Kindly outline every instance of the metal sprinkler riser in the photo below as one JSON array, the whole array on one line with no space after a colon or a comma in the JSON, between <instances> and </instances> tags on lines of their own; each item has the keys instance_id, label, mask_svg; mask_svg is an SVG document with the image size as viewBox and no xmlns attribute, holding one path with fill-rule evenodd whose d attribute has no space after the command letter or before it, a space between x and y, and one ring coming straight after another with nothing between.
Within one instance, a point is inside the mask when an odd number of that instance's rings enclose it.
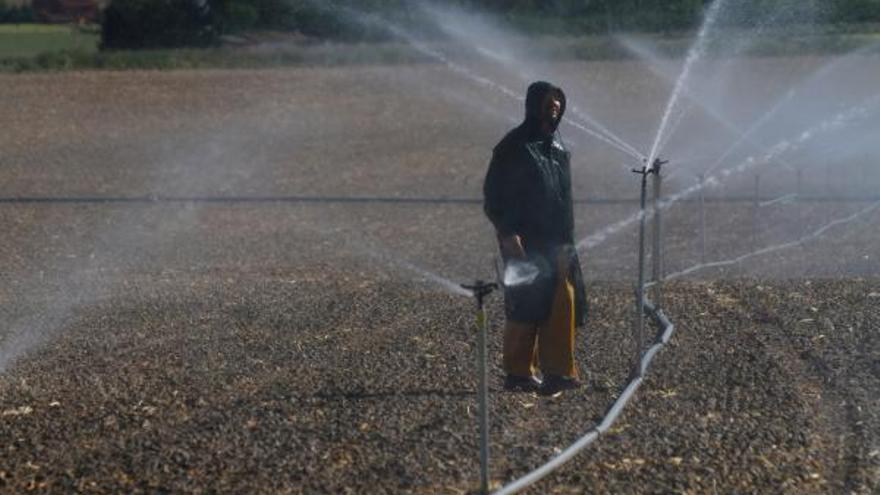
<instances>
[{"instance_id":1,"label":"metal sprinkler riser","mask_svg":"<svg viewBox=\"0 0 880 495\"><path fill-rule=\"evenodd\" d=\"M647 162L639 169L633 169L632 172L641 176L640 185L640 209L639 232L638 265L638 276L636 290L636 312L634 324L634 343L633 374L639 374L639 364L642 358L644 326L645 290L645 241L646 217L647 177L652 174L659 180L662 168L668 161L662 160L658 157L648 166ZM655 210L655 214L660 213Z\"/></svg>"},{"instance_id":2,"label":"metal sprinkler riser","mask_svg":"<svg viewBox=\"0 0 880 495\"><path fill-rule=\"evenodd\" d=\"M645 165L640 169L632 169L632 173L641 174L645 176L652 174L660 175L662 166L670 162L667 160L663 160L658 157L654 160L650 166ZM642 161L646 163L646 159Z\"/></svg>"},{"instance_id":3,"label":"metal sprinkler riser","mask_svg":"<svg viewBox=\"0 0 880 495\"><path fill-rule=\"evenodd\" d=\"M492 282L485 282L478 279L473 285L461 284L461 287L471 292L477 303L478 308L482 309L484 305L484 299L490 295L493 292L499 288L499 284Z\"/></svg>"},{"instance_id":4,"label":"metal sprinkler riser","mask_svg":"<svg viewBox=\"0 0 880 495\"><path fill-rule=\"evenodd\" d=\"M484 299L500 287L498 283L487 282L477 279L473 285L462 284L461 287L471 292L477 303L476 321L477 335L477 355L478 387L477 391L479 415L480 473L480 494L489 494L489 440L488 365L487 333L488 325L484 304Z\"/></svg>"}]
</instances>

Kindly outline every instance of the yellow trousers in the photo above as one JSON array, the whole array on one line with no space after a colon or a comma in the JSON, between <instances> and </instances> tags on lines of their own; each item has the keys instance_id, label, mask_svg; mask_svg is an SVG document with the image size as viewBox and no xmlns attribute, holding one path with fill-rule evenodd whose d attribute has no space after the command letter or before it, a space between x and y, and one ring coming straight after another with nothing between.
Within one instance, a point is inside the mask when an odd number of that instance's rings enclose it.
<instances>
[{"instance_id":1,"label":"yellow trousers","mask_svg":"<svg viewBox=\"0 0 880 495\"><path fill-rule=\"evenodd\" d=\"M544 375L555 375L576 378L578 374L574 359L575 317L574 284L568 279L570 257L563 252L557 259L559 277L556 286L550 316L546 321L538 323L528 322L507 321L505 325L503 348L503 366L507 374L525 377L533 375L539 368Z\"/></svg>"}]
</instances>

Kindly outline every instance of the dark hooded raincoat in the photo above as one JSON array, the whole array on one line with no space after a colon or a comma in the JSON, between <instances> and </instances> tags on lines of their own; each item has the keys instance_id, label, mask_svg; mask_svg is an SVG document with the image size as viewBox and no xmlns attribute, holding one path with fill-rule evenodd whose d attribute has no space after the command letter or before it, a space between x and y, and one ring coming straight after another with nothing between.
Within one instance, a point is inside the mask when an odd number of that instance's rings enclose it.
<instances>
[{"instance_id":1,"label":"dark hooded raincoat","mask_svg":"<svg viewBox=\"0 0 880 495\"><path fill-rule=\"evenodd\" d=\"M565 111L566 99L561 89L546 82L536 82L528 88L526 103L526 116L523 123L508 133L495 147L484 184L484 211L494 226L499 238L516 234L521 237L527 257L540 268L540 275L533 283L515 287L505 287L506 318L514 321L541 322L549 317L559 274L556 259L561 252L570 253L571 261L568 276L575 286L576 325L583 325L586 317L586 299L581 268L573 244L574 226L570 164L570 155L556 133L559 121L555 122L549 134L543 131L540 121L543 103L548 93L554 92L561 102L560 121Z\"/></svg>"}]
</instances>

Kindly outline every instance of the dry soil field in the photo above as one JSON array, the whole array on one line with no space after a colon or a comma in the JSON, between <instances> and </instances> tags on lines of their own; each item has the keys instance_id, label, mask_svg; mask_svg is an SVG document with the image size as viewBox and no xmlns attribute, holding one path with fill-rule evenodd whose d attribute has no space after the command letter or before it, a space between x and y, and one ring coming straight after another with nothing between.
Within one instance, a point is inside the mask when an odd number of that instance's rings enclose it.
<instances>
[{"instance_id":1,"label":"dry soil field","mask_svg":"<svg viewBox=\"0 0 880 495\"><path fill-rule=\"evenodd\" d=\"M404 265L411 262L457 282L492 277L493 236L477 202L400 202L400 198L478 198L491 147L520 115L519 104L433 64L404 67L316 68L253 71L105 72L2 76L0 176L0 492L461 493L474 489L478 475L472 302L425 281ZM678 330L612 433L533 489L533 493L874 493L880 489L880 253L876 235L880 214L876 209L803 245L679 279L666 286L666 309ZM578 358L589 387L554 400L502 392L500 385L500 300L492 298L492 477L503 482L525 473L577 438L600 418L627 379L637 226L629 224L583 253L592 316L578 339ZM559 77L597 118L638 144L650 140L668 88L635 62L558 64ZM803 201L766 205L756 214L747 202L708 204L707 260L732 258L759 247L792 241L869 204ZM562 129L573 152L577 198L634 198L638 185L625 158L568 128ZM680 203L666 211L667 272L679 271L700 261L696 203ZM578 204L577 234L585 237L634 214L636 204ZM815 59L749 61L751 74L798 76L823 62ZM766 195L792 193L793 178L775 169L763 177ZM710 190L715 197L750 194L751 174ZM759 81L751 85L749 105L764 106L774 92ZM669 192L693 185L693 175L668 180ZM807 192L819 195L829 186L809 174ZM688 151L686 138L674 147L682 155Z\"/></svg>"}]
</instances>

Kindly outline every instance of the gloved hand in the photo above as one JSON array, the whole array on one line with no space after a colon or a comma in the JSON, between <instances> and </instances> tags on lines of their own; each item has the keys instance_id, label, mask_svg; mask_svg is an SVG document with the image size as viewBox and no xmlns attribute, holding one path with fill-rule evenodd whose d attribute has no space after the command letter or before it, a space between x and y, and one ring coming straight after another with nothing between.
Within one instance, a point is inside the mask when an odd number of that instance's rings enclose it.
<instances>
[{"instance_id":1,"label":"gloved hand","mask_svg":"<svg viewBox=\"0 0 880 495\"><path fill-rule=\"evenodd\" d=\"M499 239L501 252L505 259L524 259L527 257L523 246L521 237L515 234L506 237L502 237Z\"/></svg>"}]
</instances>

